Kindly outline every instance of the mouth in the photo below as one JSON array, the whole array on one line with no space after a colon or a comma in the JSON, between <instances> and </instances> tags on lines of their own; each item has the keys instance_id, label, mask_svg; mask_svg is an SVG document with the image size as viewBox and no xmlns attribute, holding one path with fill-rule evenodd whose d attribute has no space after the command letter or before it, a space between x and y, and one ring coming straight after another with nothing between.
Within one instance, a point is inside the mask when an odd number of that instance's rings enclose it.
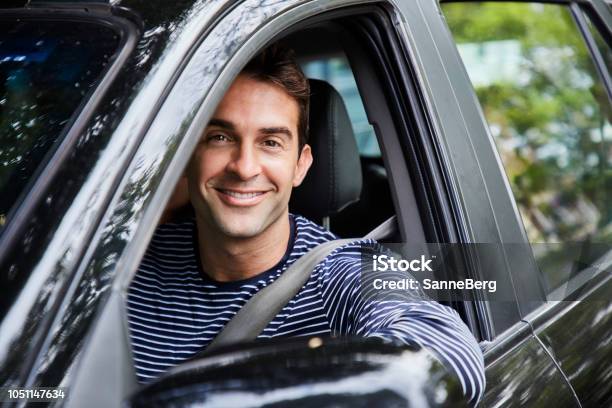
<instances>
[{"instance_id":1,"label":"mouth","mask_svg":"<svg viewBox=\"0 0 612 408\"><path fill-rule=\"evenodd\" d=\"M259 203L263 198L268 191L241 191L228 189L216 188L215 189L219 194L220 197L226 204L234 206L251 206Z\"/></svg>"}]
</instances>

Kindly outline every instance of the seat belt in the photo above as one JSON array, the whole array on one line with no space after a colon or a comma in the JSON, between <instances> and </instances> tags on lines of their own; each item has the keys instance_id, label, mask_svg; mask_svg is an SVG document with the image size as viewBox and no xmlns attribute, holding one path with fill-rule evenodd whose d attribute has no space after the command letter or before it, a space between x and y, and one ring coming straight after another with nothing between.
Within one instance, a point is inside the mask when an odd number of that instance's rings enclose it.
<instances>
[{"instance_id":1,"label":"seat belt","mask_svg":"<svg viewBox=\"0 0 612 408\"><path fill-rule=\"evenodd\" d=\"M200 355L205 355L219 347L235 343L255 340L268 324L298 292L308 280L314 268L334 250L342 246L360 239L358 238L329 241L321 244L299 258L272 283L259 291L238 311Z\"/></svg>"}]
</instances>

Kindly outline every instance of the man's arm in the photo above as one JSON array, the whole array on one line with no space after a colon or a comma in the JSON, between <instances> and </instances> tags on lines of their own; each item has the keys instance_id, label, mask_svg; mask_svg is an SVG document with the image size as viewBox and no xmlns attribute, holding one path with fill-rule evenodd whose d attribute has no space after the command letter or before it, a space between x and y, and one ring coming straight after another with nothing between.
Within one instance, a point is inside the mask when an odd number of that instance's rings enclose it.
<instances>
[{"instance_id":1,"label":"man's arm","mask_svg":"<svg viewBox=\"0 0 612 408\"><path fill-rule=\"evenodd\" d=\"M346 246L334 253L322 264L319 276L324 304L333 332L338 335L351 334L399 341L408 345L418 345L431 351L455 371L459 378L465 394L474 405L480 400L485 387L484 358L475 339L455 310L425 298L418 300L399 300L395 298L384 300L367 299L361 286L361 269L360 246Z\"/></svg>"}]
</instances>

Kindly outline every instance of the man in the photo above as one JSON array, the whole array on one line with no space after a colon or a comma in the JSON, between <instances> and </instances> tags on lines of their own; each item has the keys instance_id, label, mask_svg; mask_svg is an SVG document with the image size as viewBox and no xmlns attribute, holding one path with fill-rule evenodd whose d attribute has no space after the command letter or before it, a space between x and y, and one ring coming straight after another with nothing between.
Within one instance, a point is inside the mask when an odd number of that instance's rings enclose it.
<instances>
[{"instance_id":1,"label":"man","mask_svg":"<svg viewBox=\"0 0 612 408\"><path fill-rule=\"evenodd\" d=\"M308 82L287 51L273 46L254 58L236 79L215 111L186 169L189 198L195 210L195 220L159 225L130 289L128 303L130 328L137 371L140 381L147 381L204 349L243 305L259 290L272 282L297 259L319 244L337 237L301 216L289 214L288 206L291 190L302 182L312 162L311 150L306 141L309 95ZM386 303L384 307L364 299L360 290L360 242L356 241L334 251L314 269L307 283L263 331L259 338L323 334L347 335L351 334L397 340L429 348L457 373L466 394L474 404L480 398L485 384L482 353L474 339L455 311L431 301Z\"/></svg>"}]
</instances>

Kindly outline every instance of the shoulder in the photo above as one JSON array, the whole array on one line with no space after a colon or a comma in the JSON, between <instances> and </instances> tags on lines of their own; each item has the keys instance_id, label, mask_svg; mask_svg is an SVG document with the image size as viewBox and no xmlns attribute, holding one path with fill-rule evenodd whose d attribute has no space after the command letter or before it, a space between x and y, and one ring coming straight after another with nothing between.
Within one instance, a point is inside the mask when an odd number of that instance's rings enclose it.
<instances>
[{"instance_id":1,"label":"shoulder","mask_svg":"<svg viewBox=\"0 0 612 408\"><path fill-rule=\"evenodd\" d=\"M322 243L337 239L339 238L336 235L315 223L304 217L299 215L291 215L295 226L296 232L295 245L310 249Z\"/></svg>"},{"instance_id":2,"label":"shoulder","mask_svg":"<svg viewBox=\"0 0 612 408\"><path fill-rule=\"evenodd\" d=\"M130 296L134 296L140 291L142 296L151 297L151 292L162 293L164 285L181 284L199 284L201 280L199 272L194 240L195 234L195 221L186 221L178 223L170 223L162 224L157 227L144 255L141 260L135 276L130 285Z\"/></svg>"},{"instance_id":3,"label":"shoulder","mask_svg":"<svg viewBox=\"0 0 612 408\"><path fill-rule=\"evenodd\" d=\"M301 257L321 244L338 239L338 237L331 232L300 215L292 215L293 225L295 228L295 237L293 240L293 248L292 255L296 259Z\"/></svg>"},{"instance_id":4,"label":"shoulder","mask_svg":"<svg viewBox=\"0 0 612 408\"><path fill-rule=\"evenodd\" d=\"M291 216L295 224L297 233L297 238L304 240L312 241L313 243L318 244L334 240L340 240L339 236L310 220L302 216L292 214ZM373 239L354 238L334 251L334 253L349 252L360 249L363 245L372 247L375 244L379 246Z\"/></svg>"}]
</instances>

